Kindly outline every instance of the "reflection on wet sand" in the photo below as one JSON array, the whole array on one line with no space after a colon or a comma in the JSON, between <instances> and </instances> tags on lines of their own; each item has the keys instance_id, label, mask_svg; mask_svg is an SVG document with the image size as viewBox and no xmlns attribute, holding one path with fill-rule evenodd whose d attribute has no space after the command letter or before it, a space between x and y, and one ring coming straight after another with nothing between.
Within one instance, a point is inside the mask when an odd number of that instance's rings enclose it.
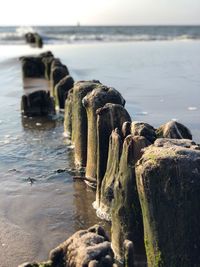
<instances>
[{"instance_id":1,"label":"reflection on wet sand","mask_svg":"<svg viewBox=\"0 0 200 267\"><path fill-rule=\"evenodd\" d=\"M75 231L88 228L95 224L99 224L100 223L105 229L110 236L110 223L105 221L103 221L96 216L96 212L92 207L92 203L94 202L95 198L95 191L87 186L84 182L76 181L75 181L73 185L74 191L74 196L73 201L76 208L74 216L74 227Z\"/></svg>"},{"instance_id":2,"label":"reflection on wet sand","mask_svg":"<svg viewBox=\"0 0 200 267\"><path fill-rule=\"evenodd\" d=\"M21 119L22 125L24 128L24 130L44 130L50 130L57 127L56 126L60 123L58 122L63 120L62 119L61 117L59 120L57 120L51 117L48 118L44 117L31 117L23 116L22 114Z\"/></svg>"}]
</instances>

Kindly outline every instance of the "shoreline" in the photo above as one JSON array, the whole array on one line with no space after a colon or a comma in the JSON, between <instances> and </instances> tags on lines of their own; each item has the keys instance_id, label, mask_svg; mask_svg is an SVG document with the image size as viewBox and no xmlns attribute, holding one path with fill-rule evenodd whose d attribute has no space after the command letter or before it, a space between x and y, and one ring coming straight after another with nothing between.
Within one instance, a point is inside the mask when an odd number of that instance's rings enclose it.
<instances>
[{"instance_id":1,"label":"shoreline","mask_svg":"<svg viewBox=\"0 0 200 267\"><path fill-rule=\"evenodd\" d=\"M89 75L91 76L91 72L90 71L87 75L86 73L86 76ZM145 115L144 120L147 121L147 117ZM65 59L67 62L67 56L68 56L67 54ZM72 73L74 71L72 68ZM114 78L116 79L116 75ZM59 52L62 53L64 52ZM90 45L90 47L91 47L91 46ZM44 50L45 50L45 49L44 48ZM41 51L41 50L40 49L40 51ZM61 58L62 58L62 57L61 56ZM72 57L71 56L71 58L72 58ZM69 65L69 64L68 63L68 65ZM76 64L75 63L75 65L76 65ZM81 67L82 69L82 66ZM83 76L84 76L84 75L83 74ZM120 84L120 86L121 86L121 85ZM187 126L188 126L188 125L187 124ZM189 126L189 128L190 128L190 127Z\"/></svg>"}]
</instances>

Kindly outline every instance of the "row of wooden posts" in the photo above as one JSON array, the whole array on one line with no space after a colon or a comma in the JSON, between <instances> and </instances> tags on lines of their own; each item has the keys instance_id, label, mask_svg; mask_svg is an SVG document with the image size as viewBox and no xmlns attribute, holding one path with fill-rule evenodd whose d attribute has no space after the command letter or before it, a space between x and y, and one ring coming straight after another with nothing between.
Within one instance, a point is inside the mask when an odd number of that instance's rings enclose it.
<instances>
[{"instance_id":1,"label":"row of wooden posts","mask_svg":"<svg viewBox=\"0 0 200 267\"><path fill-rule=\"evenodd\" d=\"M96 188L96 200L93 204L97 211L97 215L104 219L112 221L111 236L112 248L116 258L119 262L123 262L128 267L134 266L134 256L146 251L148 266L153 267L161 266L172 267L183 266L187 267L200 266L200 231L198 225L200 217L199 207L200 193L200 147L193 142L189 129L180 123L171 121L161 126L156 129L147 123L133 121L125 106L125 101L121 94L115 89L102 84L97 80L74 82L67 67L49 51L36 56L21 57L23 75L24 79L42 78L49 82L49 90L38 90L25 94L22 98L22 113L27 116L45 116L55 114L56 107L64 112L64 131L66 136L74 146L74 160L78 170L84 170L86 175L75 178L84 180L88 185ZM130 240L133 248L126 250L124 244L125 240Z\"/></svg>"}]
</instances>

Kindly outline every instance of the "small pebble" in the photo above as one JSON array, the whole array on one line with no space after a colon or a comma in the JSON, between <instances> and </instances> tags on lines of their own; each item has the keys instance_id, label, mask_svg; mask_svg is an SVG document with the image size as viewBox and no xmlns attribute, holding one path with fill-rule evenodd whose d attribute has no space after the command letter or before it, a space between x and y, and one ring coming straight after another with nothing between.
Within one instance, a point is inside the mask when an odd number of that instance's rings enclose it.
<instances>
[{"instance_id":1,"label":"small pebble","mask_svg":"<svg viewBox=\"0 0 200 267\"><path fill-rule=\"evenodd\" d=\"M43 124L40 123L36 123L36 126L41 126Z\"/></svg>"}]
</instances>

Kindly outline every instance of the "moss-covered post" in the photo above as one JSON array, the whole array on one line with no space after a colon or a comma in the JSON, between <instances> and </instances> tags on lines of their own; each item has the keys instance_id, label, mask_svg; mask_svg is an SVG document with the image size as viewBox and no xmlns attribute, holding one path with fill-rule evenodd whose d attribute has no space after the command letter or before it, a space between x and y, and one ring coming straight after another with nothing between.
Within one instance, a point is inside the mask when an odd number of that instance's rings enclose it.
<instances>
[{"instance_id":1,"label":"moss-covered post","mask_svg":"<svg viewBox=\"0 0 200 267\"><path fill-rule=\"evenodd\" d=\"M157 138L164 138L181 139L192 139L192 135L190 131L187 127L180 123L175 121L170 121L165 124L162 125L156 130Z\"/></svg>"},{"instance_id":2,"label":"moss-covered post","mask_svg":"<svg viewBox=\"0 0 200 267\"><path fill-rule=\"evenodd\" d=\"M42 60L44 64L45 68L45 78L48 80L50 80L50 76L52 61L53 63L54 57L52 56L47 56L49 57L44 57Z\"/></svg>"},{"instance_id":3,"label":"moss-covered post","mask_svg":"<svg viewBox=\"0 0 200 267\"><path fill-rule=\"evenodd\" d=\"M69 90L67 100L66 98L65 104L64 121L64 135L70 140L72 140L72 115L73 99L73 88Z\"/></svg>"},{"instance_id":4,"label":"moss-covered post","mask_svg":"<svg viewBox=\"0 0 200 267\"><path fill-rule=\"evenodd\" d=\"M51 82L51 96L55 97L55 85L63 78L67 75L69 75L69 72L66 66L64 65L60 65L62 66L57 66L53 67L51 66L50 80ZM53 65L53 62L52 63Z\"/></svg>"},{"instance_id":5,"label":"moss-covered post","mask_svg":"<svg viewBox=\"0 0 200 267\"><path fill-rule=\"evenodd\" d=\"M73 132L74 132L74 136L75 156L75 164L80 167L84 167L86 166L87 154L87 139L88 127L87 116L86 111L82 103L82 100L87 94L100 85L99 81L94 80L92 81L84 81L76 82L73 89L73 123L74 127Z\"/></svg>"},{"instance_id":6,"label":"moss-covered post","mask_svg":"<svg viewBox=\"0 0 200 267\"><path fill-rule=\"evenodd\" d=\"M100 217L105 219L109 221L111 220L111 206L114 195L113 190L114 184L119 171L119 166L122 149L122 145L125 138L125 137L129 135L131 130L131 121L127 121L123 123L121 131L117 128L114 130L112 132L109 139L108 154L107 165L105 174L103 178L100 190L100 194L97 194L96 199L94 206L97 210L97 215Z\"/></svg>"},{"instance_id":7,"label":"moss-covered post","mask_svg":"<svg viewBox=\"0 0 200 267\"><path fill-rule=\"evenodd\" d=\"M122 133L123 138L124 138L129 135L131 134L131 122L129 121L125 122L124 122L122 126L122 131L121 129Z\"/></svg>"},{"instance_id":8,"label":"moss-covered post","mask_svg":"<svg viewBox=\"0 0 200 267\"><path fill-rule=\"evenodd\" d=\"M101 190L102 181L106 171L107 162L108 158L109 138L113 130L116 128L120 129L120 133L121 131L122 125L126 122L131 122L131 120L130 116L126 110L122 105L110 103L106 103L103 107L98 109L96 113L97 113L97 187L96 200L98 204L100 200Z\"/></svg>"},{"instance_id":9,"label":"moss-covered post","mask_svg":"<svg viewBox=\"0 0 200 267\"><path fill-rule=\"evenodd\" d=\"M56 107L57 107L61 110L63 110L65 105L65 101L67 97L68 93L68 92L73 86L74 82L73 78L69 75L67 75L58 82L55 87L55 101Z\"/></svg>"},{"instance_id":10,"label":"moss-covered post","mask_svg":"<svg viewBox=\"0 0 200 267\"><path fill-rule=\"evenodd\" d=\"M87 158L86 173L86 177L97 180L96 179L97 175L97 117L96 110L101 107L102 107L107 103L112 103L124 105L125 101L119 92L113 88L111 88L101 85L100 84L97 88L88 94L83 98L83 104L86 109L88 122L88 133Z\"/></svg>"},{"instance_id":11,"label":"moss-covered post","mask_svg":"<svg viewBox=\"0 0 200 267\"><path fill-rule=\"evenodd\" d=\"M151 143L153 143L156 139L157 138L156 133L156 129L155 131L154 127L147 123L134 121L131 124L131 134L135 136L143 136Z\"/></svg>"},{"instance_id":12,"label":"moss-covered post","mask_svg":"<svg viewBox=\"0 0 200 267\"><path fill-rule=\"evenodd\" d=\"M21 113L29 117L36 116L42 116L55 115L55 107L53 98L51 97L50 96L49 92L48 92L41 90L40 91L36 91L31 93L27 95L23 95L21 101Z\"/></svg>"},{"instance_id":13,"label":"moss-covered post","mask_svg":"<svg viewBox=\"0 0 200 267\"><path fill-rule=\"evenodd\" d=\"M200 219L199 205L200 201L200 154L199 147L182 147L179 142L176 144L167 140L166 143L159 141L158 145L153 145L147 148L144 153L136 168L137 184L142 211L143 216L145 244L148 263L148 267L175 267L179 266L184 267L200 266L200 229L199 225Z\"/></svg>"},{"instance_id":14,"label":"moss-covered post","mask_svg":"<svg viewBox=\"0 0 200 267\"><path fill-rule=\"evenodd\" d=\"M42 61L41 57L31 56L27 56L20 58L22 66L22 72L23 78L44 78L45 72L45 67L43 62Z\"/></svg>"},{"instance_id":15,"label":"moss-covered post","mask_svg":"<svg viewBox=\"0 0 200 267\"><path fill-rule=\"evenodd\" d=\"M142 154L141 149L150 144L144 137L139 136L135 136L129 135L124 140L122 153L120 161L119 171L114 186L114 196L112 206L112 224L111 233L112 247L116 257L119 261L123 261L124 255L123 242L127 239L133 242L134 246L134 250L137 254L143 248L144 250L143 235L143 227L141 209L139 201L138 194L136 186L135 171L135 164Z\"/></svg>"},{"instance_id":16,"label":"moss-covered post","mask_svg":"<svg viewBox=\"0 0 200 267\"><path fill-rule=\"evenodd\" d=\"M107 165L106 172L102 181L101 188L100 192L96 195L95 207L97 210L97 215L100 217L109 221L111 220L111 204L114 196L113 189L116 177L118 175L120 158L122 150L122 146L123 142L118 129L116 128L117 129L113 130L110 136L109 141L109 148Z\"/></svg>"}]
</instances>

